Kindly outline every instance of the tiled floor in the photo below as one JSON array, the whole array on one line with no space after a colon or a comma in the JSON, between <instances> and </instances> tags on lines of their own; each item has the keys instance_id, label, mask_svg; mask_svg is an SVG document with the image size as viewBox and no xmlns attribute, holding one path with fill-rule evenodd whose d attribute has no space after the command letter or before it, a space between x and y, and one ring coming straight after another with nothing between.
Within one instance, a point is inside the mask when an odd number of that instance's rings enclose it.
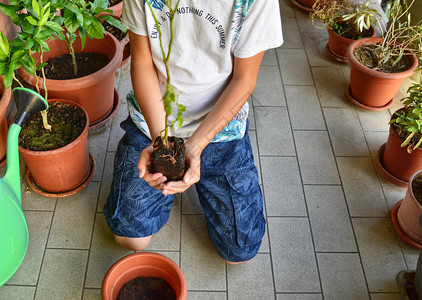
<instances>
[{"instance_id":1,"label":"tiled floor","mask_svg":"<svg viewBox=\"0 0 422 300\"><path fill-rule=\"evenodd\" d=\"M327 39L325 32L314 28L304 12L294 10L288 0L281 0L285 42L281 48L266 52L259 76L258 85L251 99L250 132L265 200L267 227L262 246L256 258L246 264L234 266L226 265L218 256L206 233L205 220L193 189L175 199L169 222L153 239L147 250L164 254L179 264L186 275L188 286L188 299L307 299L400 299L394 276L401 270L415 268L418 252L398 239L390 220L390 212L394 204L404 196L405 190L388 183L378 172L376 156L377 150L386 140L390 114L400 105L398 101L390 111L375 112L359 109L348 102L344 94L348 78L348 67L331 61L324 50ZM119 124L126 116L125 96L131 87L128 64L116 73L116 83L122 102L119 112L109 124L89 136L90 151L96 161L97 169L93 180L85 190L71 197L58 199L42 197L23 186L23 206L29 227L30 241L27 255L20 269L6 285L0 288L0 299L99 299L102 279L108 269L116 260L132 252L119 248L114 242L103 215L102 210L110 185L113 158L117 143L122 134Z\"/></svg>"}]
</instances>

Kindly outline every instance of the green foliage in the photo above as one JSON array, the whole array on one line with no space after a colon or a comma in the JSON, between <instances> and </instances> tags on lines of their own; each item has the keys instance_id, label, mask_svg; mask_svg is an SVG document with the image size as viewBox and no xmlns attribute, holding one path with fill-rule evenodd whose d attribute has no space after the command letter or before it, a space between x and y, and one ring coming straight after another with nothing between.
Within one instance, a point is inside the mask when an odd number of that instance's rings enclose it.
<instances>
[{"instance_id":1,"label":"green foliage","mask_svg":"<svg viewBox=\"0 0 422 300\"><path fill-rule=\"evenodd\" d=\"M422 80L420 84L415 83L407 89L408 96L400 100L404 103L404 108L395 113L396 117L392 119L389 123L394 125L399 136L405 139L401 146L402 147L408 146L407 151L410 153L417 148L422 144Z\"/></svg>"}]
</instances>

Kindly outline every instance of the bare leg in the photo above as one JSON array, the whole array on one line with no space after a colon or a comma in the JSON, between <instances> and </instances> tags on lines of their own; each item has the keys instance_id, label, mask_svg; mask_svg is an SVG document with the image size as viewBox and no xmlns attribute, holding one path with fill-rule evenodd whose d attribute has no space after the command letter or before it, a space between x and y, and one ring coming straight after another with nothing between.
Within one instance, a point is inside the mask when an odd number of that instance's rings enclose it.
<instances>
[{"instance_id":1,"label":"bare leg","mask_svg":"<svg viewBox=\"0 0 422 300\"><path fill-rule=\"evenodd\" d=\"M133 238L125 237L114 235L114 238L117 244L119 244L122 248L130 250L140 251L145 249L147 247L151 240L152 236L145 237L139 238Z\"/></svg>"},{"instance_id":2,"label":"bare leg","mask_svg":"<svg viewBox=\"0 0 422 300\"><path fill-rule=\"evenodd\" d=\"M223 259L227 264L232 265L236 265L245 263L249 261L250 260L238 262L231 262Z\"/></svg>"}]
</instances>

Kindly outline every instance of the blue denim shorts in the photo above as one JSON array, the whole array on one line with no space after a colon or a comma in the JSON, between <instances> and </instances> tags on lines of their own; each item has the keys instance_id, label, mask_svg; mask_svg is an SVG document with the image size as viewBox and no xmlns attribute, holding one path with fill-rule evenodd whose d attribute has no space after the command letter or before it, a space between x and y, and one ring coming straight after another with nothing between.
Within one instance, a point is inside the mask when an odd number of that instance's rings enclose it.
<instances>
[{"instance_id":1,"label":"blue denim shorts","mask_svg":"<svg viewBox=\"0 0 422 300\"><path fill-rule=\"evenodd\" d=\"M201 177L196 187L200 202L206 218L206 223L209 236L223 259L234 262L246 261L254 257L259 250L265 230L265 219L263 213L263 200L249 138L247 132L242 139L234 141L211 143L203 150L201 157ZM104 213L109 226L115 235L127 237L146 237L158 232L168 220L174 196L165 196L140 178L137 165L141 151L151 144L151 140L142 133L129 118L122 122L121 126L126 132L120 141L116 153L114 163L113 181L110 193L104 208Z\"/></svg>"}]
</instances>

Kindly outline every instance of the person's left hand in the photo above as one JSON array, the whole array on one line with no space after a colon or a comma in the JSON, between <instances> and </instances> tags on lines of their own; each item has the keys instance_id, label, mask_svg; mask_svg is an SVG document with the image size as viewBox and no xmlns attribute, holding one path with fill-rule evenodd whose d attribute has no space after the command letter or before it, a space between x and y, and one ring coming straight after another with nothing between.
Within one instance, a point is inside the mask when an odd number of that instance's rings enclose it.
<instances>
[{"instance_id":1,"label":"person's left hand","mask_svg":"<svg viewBox=\"0 0 422 300\"><path fill-rule=\"evenodd\" d=\"M186 164L189 166L184 175L183 180L175 181L171 181L163 184L161 189L163 194L167 196L168 195L179 193L182 193L187 190L190 186L199 181L200 177L200 166L201 160L200 162L201 151L194 151L196 150L195 146L190 144L188 139L185 144L186 150L185 154Z\"/></svg>"}]
</instances>

